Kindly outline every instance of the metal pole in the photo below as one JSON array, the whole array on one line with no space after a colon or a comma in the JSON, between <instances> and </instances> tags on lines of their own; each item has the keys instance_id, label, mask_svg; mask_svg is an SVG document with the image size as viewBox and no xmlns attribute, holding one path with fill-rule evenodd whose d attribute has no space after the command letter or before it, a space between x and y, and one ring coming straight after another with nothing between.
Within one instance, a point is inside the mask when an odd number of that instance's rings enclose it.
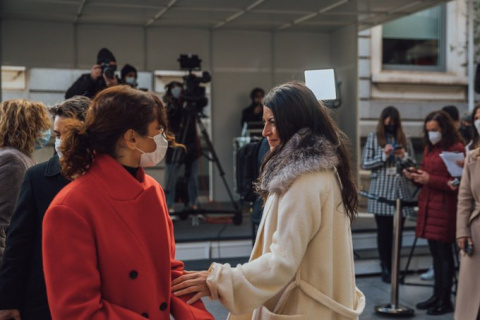
<instances>
[{"instance_id":1,"label":"metal pole","mask_svg":"<svg viewBox=\"0 0 480 320\"><path fill-rule=\"evenodd\" d=\"M402 235L401 224L401 202L400 198L396 198L396 210L394 218L394 239L392 259L391 286L392 284L391 299L392 307L396 307L398 304L398 295L399 291L398 284L399 259L400 251L401 233Z\"/></svg>"},{"instance_id":2,"label":"metal pole","mask_svg":"<svg viewBox=\"0 0 480 320\"><path fill-rule=\"evenodd\" d=\"M402 205L399 193L399 188L400 174L397 172L396 178L397 188L396 208L394 218L394 228L392 258L392 262L391 283L392 287L391 294L391 302L388 304L375 307L377 313L391 316L406 317L414 316L414 310L399 304L398 301L399 290L398 283L398 276L400 257L400 247L402 232L402 226L401 222L402 216Z\"/></svg>"},{"instance_id":3,"label":"metal pole","mask_svg":"<svg viewBox=\"0 0 480 320\"><path fill-rule=\"evenodd\" d=\"M474 83L475 79L474 60L475 60L474 55L474 17L473 0L468 0L468 8L467 12L468 16L468 31L467 29L468 37L468 56L467 54L468 64L468 110L473 112L475 102Z\"/></svg>"}]
</instances>

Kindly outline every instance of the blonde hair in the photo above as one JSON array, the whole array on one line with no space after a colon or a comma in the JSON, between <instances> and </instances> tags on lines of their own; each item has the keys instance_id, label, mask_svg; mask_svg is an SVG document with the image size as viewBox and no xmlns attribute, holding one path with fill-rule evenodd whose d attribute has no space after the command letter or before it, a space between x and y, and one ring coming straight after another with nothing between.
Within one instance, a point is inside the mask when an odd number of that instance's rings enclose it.
<instances>
[{"instance_id":1,"label":"blonde hair","mask_svg":"<svg viewBox=\"0 0 480 320\"><path fill-rule=\"evenodd\" d=\"M0 147L12 147L28 155L32 154L34 149L35 141L43 131L49 129L51 121L46 106L40 102L34 102L23 99L5 100L0 106Z\"/></svg>"}]
</instances>

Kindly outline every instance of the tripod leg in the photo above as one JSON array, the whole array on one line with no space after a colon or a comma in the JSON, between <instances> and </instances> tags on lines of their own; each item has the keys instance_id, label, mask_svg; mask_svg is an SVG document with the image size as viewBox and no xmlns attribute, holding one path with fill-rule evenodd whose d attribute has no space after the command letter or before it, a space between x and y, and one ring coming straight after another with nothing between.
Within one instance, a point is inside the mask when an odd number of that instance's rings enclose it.
<instances>
[{"instance_id":1,"label":"tripod leg","mask_svg":"<svg viewBox=\"0 0 480 320\"><path fill-rule=\"evenodd\" d=\"M186 151L179 147L173 148L173 153L171 161L170 167L167 173L167 182L165 188L165 192L167 195L167 200L173 194L175 193L175 182L177 178L180 165L181 153ZM181 120L180 132L181 132L179 141L176 141L181 144L185 144L186 138L186 132L191 120L188 114L184 113ZM174 205L172 203L168 205ZM175 199L172 200L174 203Z\"/></svg>"},{"instance_id":2,"label":"tripod leg","mask_svg":"<svg viewBox=\"0 0 480 320\"><path fill-rule=\"evenodd\" d=\"M410 251L405 268L402 275L401 279L401 283L403 284L407 273L408 273L409 266L413 255L413 253L415 249L418 238L415 237L411 248Z\"/></svg>"},{"instance_id":3,"label":"tripod leg","mask_svg":"<svg viewBox=\"0 0 480 320\"><path fill-rule=\"evenodd\" d=\"M207 145L208 151L211 153L212 161L216 164L223 182L227 191L232 204L236 212L235 216L233 220L236 225L241 224L242 220L241 210L239 208L238 203L234 199L230 189L225 178L225 173L221 165L212 143L209 137L205 127L200 118L201 117L197 117L197 121L201 132L204 138Z\"/></svg>"}]
</instances>

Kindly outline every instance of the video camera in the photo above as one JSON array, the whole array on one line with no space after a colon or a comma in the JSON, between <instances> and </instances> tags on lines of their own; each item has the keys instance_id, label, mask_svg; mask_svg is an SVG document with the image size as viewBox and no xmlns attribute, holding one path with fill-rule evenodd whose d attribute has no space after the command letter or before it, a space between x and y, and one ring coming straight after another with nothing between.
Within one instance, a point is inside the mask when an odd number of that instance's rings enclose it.
<instances>
[{"instance_id":1,"label":"video camera","mask_svg":"<svg viewBox=\"0 0 480 320\"><path fill-rule=\"evenodd\" d=\"M102 72L106 77L110 79L114 79L116 69L116 65L110 65L110 62L115 60L107 59L99 65L102 68Z\"/></svg>"},{"instance_id":2,"label":"video camera","mask_svg":"<svg viewBox=\"0 0 480 320\"><path fill-rule=\"evenodd\" d=\"M189 71L188 75L184 76L184 89L182 93L182 98L187 103L185 107L187 111L198 113L202 113L203 108L208 104L208 99L206 96L205 87L199 85L202 83L207 83L211 81L211 76L209 72L205 71L202 72L202 77L199 77L192 73L192 70L201 70L201 59L199 59L198 55L191 55L181 54L177 61L179 61L181 70L187 70Z\"/></svg>"}]
</instances>

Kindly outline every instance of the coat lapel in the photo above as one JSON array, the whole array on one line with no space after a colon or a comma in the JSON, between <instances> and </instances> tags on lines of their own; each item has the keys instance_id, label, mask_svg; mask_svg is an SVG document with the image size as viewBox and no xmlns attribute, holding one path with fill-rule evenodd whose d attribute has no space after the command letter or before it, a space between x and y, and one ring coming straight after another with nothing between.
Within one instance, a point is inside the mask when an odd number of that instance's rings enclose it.
<instances>
[{"instance_id":1,"label":"coat lapel","mask_svg":"<svg viewBox=\"0 0 480 320\"><path fill-rule=\"evenodd\" d=\"M96 176L97 180L104 186L112 199L122 201L128 201L136 199L146 188L144 168L139 168L136 179L117 161L107 154L96 155L93 165L89 172Z\"/></svg>"}]
</instances>

